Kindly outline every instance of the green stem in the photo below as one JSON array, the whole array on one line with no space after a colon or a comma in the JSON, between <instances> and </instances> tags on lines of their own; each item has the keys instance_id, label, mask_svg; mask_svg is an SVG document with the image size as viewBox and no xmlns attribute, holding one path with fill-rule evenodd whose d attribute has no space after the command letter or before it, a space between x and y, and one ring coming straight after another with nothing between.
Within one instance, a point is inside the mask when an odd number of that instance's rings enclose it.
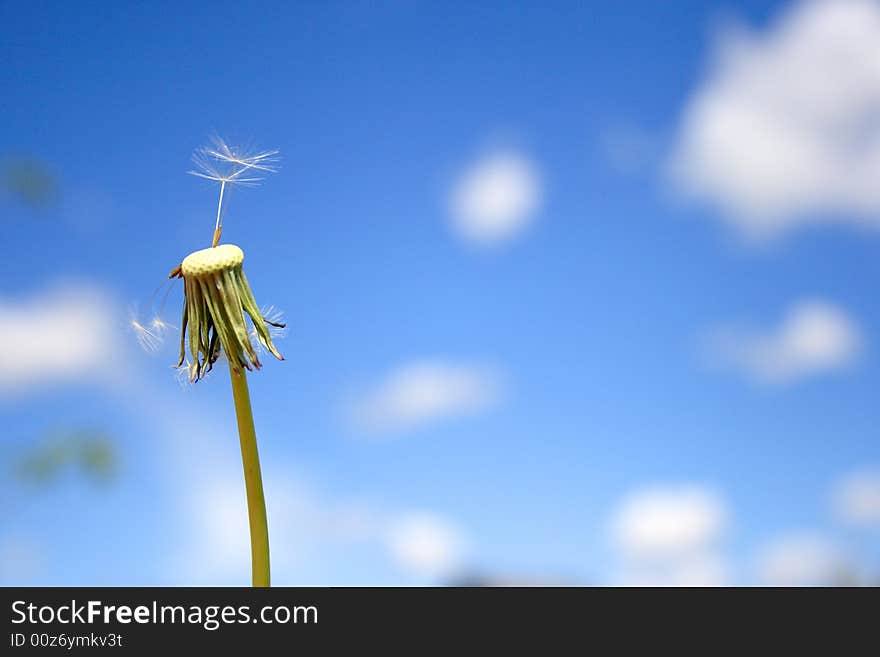
<instances>
[{"instance_id":1,"label":"green stem","mask_svg":"<svg viewBox=\"0 0 880 657\"><path fill-rule=\"evenodd\" d=\"M239 374L234 371L230 361L230 374L240 440L246 487L251 542L252 564L252 586L257 587L270 587L269 547L266 508L254 425L246 374L242 368Z\"/></svg>"}]
</instances>

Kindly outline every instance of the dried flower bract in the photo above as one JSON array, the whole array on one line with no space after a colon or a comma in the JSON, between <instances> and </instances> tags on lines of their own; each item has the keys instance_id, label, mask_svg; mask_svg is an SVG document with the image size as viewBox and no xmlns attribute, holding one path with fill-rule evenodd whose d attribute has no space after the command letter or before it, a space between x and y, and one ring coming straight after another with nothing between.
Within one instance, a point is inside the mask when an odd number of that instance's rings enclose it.
<instances>
[{"instance_id":1,"label":"dried flower bract","mask_svg":"<svg viewBox=\"0 0 880 657\"><path fill-rule=\"evenodd\" d=\"M261 368L261 364L256 350L251 342L244 314L250 317L255 335L260 344L278 359L284 360L273 344L267 321L260 311L242 268L245 255L238 246L225 244L192 253L184 259L178 273L184 280L185 297L180 339L180 357L177 367L181 367L186 359L187 335L190 357L189 373L191 381L196 381L210 371L223 349L235 373L240 373L242 368L249 370Z\"/></svg>"}]
</instances>

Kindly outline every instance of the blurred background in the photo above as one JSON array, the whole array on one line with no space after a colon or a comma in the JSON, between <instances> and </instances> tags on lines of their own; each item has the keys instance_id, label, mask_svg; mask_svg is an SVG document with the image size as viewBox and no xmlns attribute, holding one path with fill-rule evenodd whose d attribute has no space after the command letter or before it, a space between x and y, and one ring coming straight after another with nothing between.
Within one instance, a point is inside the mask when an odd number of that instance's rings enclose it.
<instances>
[{"instance_id":1,"label":"blurred background","mask_svg":"<svg viewBox=\"0 0 880 657\"><path fill-rule=\"evenodd\" d=\"M183 289L165 278L187 253L210 245L218 188L188 174L192 152L217 134L237 146L281 150L281 169L255 189L232 187L223 238L242 247L256 298L285 312L284 362L271 361L250 379L268 502L274 583L292 585L558 584L880 584L880 304L880 3L870 0L770 2L538 2L62 3L0 3L0 221L4 259L0 269L0 583L7 585L125 585L248 584L250 575L244 486L227 371L222 367L196 386L181 382L174 368Z\"/></svg>"}]
</instances>

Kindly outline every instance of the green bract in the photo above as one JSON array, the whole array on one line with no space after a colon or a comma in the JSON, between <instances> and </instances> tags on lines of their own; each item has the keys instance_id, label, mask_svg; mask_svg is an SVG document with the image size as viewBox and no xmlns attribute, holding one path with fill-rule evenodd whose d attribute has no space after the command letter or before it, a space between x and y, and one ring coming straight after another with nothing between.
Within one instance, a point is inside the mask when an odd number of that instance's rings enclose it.
<instances>
[{"instance_id":1,"label":"green bract","mask_svg":"<svg viewBox=\"0 0 880 657\"><path fill-rule=\"evenodd\" d=\"M244 313L250 317L256 337L269 352L279 359L284 360L273 344L267 324L283 326L266 320L261 313L242 269L244 254L236 245L226 244L197 251L187 256L183 261L179 271L184 280L185 299L181 326L180 357L177 367L182 366L186 358L187 330L191 362L189 366L190 380L194 382L210 371L222 348L230 362L235 373L240 373L242 367L249 370L261 368L261 363L251 341Z\"/></svg>"}]
</instances>

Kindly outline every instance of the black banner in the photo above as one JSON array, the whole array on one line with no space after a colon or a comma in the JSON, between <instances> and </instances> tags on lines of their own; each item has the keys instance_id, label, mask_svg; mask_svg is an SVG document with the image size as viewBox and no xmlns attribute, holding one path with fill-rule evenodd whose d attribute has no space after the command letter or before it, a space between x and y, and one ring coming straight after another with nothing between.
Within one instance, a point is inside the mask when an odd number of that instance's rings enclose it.
<instances>
[{"instance_id":1,"label":"black banner","mask_svg":"<svg viewBox=\"0 0 880 657\"><path fill-rule=\"evenodd\" d=\"M259 590L236 588L3 588L3 655L32 651L171 651L172 655L183 649L251 651L260 646L315 649L318 654L335 654L354 645L378 648L405 648L410 655L441 646L460 648L465 655L475 639L500 645L580 645L584 647L611 640L618 648L648 640L667 647L690 644L700 637L709 637L708 650L752 637L781 636L796 639L827 631L837 649L875 627L878 590L790 590L748 589L704 590L567 588L276 588Z\"/></svg>"}]
</instances>

